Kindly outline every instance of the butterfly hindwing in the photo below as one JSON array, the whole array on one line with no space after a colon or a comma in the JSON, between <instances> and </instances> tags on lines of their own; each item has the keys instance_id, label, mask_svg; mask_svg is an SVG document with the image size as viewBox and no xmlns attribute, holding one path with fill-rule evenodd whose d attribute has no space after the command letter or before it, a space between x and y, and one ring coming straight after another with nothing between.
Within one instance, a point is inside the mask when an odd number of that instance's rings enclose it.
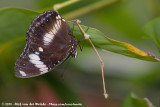
<instances>
[{"instance_id":1,"label":"butterfly hindwing","mask_svg":"<svg viewBox=\"0 0 160 107\"><path fill-rule=\"evenodd\" d=\"M25 48L20 57L16 62L15 67L15 72L17 77L21 77L24 78L37 76L48 72L55 68L57 66L64 62L69 56L76 57L77 53L77 43L76 39L73 35L68 25L63 18L61 18L57 11L46 11L45 13L41 14L35 18L32 22L28 31L27 32L27 40Z\"/></svg>"}]
</instances>

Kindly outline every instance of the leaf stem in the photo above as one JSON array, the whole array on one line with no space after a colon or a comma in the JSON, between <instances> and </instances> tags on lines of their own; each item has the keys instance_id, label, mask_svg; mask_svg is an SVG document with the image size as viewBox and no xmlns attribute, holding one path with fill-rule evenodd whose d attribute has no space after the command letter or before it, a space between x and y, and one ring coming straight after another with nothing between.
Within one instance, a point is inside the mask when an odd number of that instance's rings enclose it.
<instances>
[{"instance_id":1,"label":"leaf stem","mask_svg":"<svg viewBox=\"0 0 160 107\"><path fill-rule=\"evenodd\" d=\"M80 1L78 0L68 0L68 1L61 3L55 4L53 7L54 10L57 10L67 6L74 3Z\"/></svg>"},{"instance_id":2,"label":"leaf stem","mask_svg":"<svg viewBox=\"0 0 160 107\"><path fill-rule=\"evenodd\" d=\"M120 0L101 0L97 2L86 6L76 10L70 12L63 15L61 16L64 17L66 19L70 19L76 17L77 17L90 12L101 8L108 5L112 4Z\"/></svg>"}]
</instances>

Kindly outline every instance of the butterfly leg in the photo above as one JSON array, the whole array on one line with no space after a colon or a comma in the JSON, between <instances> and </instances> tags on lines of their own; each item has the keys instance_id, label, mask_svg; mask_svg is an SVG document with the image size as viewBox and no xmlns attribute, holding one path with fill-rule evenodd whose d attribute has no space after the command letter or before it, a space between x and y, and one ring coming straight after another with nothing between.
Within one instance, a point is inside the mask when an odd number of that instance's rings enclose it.
<instances>
[{"instance_id":1,"label":"butterfly leg","mask_svg":"<svg viewBox=\"0 0 160 107\"><path fill-rule=\"evenodd\" d=\"M86 39L84 40L83 41L82 40L83 36L82 36L79 42L78 41L79 44L78 44L80 48L81 52L83 49L84 45L86 41ZM86 31L85 31L86 33L89 29L89 26ZM80 44L80 43L82 41L82 45L81 47Z\"/></svg>"},{"instance_id":2,"label":"butterfly leg","mask_svg":"<svg viewBox=\"0 0 160 107\"><path fill-rule=\"evenodd\" d=\"M84 45L86 41L86 39L84 40L81 40L84 38L83 34L82 36L78 42L78 47L79 45L81 52L83 49ZM74 23L72 29L72 35L73 33L74 27L76 23ZM71 20L71 22L74 22L76 20ZM89 29L89 26L86 31L86 33ZM81 42L82 41L82 45L80 44Z\"/></svg>"},{"instance_id":3,"label":"butterfly leg","mask_svg":"<svg viewBox=\"0 0 160 107\"><path fill-rule=\"evenodd\" d=\"M81 43L83 43L82 46L80 45L81 41L78 41L78 46L79 46L81 51L82 51L86 40L85 40Z\"/></svg>"},{"instance_id":4,"label":"butterfly leg","mask_svg":"<svg viewBox=\"0 0 160 107\"><path fill-rule=\"evenodd\" d=\"M81 22L79 20L75 20L74 23L76 23L79 28L83 34L86 40L87 38L88 40L92 46L96 53L100 61L102 74L103 87L104 91L104 97L107 98L108 96L107 91L106 93L105 83L104 76L104 72L103 67L104 69L104 64L100 55L92 42L89 35L86 33L84 31L80 25L79 23Z\"/></svg>"},{"instance_id":5,"label":"butterfly leg","mask_svg":"<svg viewBox=\"0 0 160 107\"><path fill-rule=\"evenodd\" d=\"M84 40L83 41L82 40L83 36L82 36L80 40L79 42L78 40L78 45L79 45L81 52L83 49L84 45L86 41L86 39ZM80 44L81 40L82 42L82 46L80 46ZM89 26L86 31L85 31L86 33L89 29Z\"/></svg>"},{"instance_id":6,"label":"butterfly leg","mask_svg":"<svg viewBox=\"0 0 160 107\"><path fill-rule=\"evenodd\" d=\"M86 41L86 39L82 40L84 38L83 34L82 36L78 42L78 47L79 45L81 52L83 49L84 45ZM82 45L79 44L82 43Z\"/></svg>"},{"instance_id":7,"label":"butterfly leg","mask_svg":"<svg viewBox=\"0 0 160 107\"><path fill-rule=\"evenodd\" d=\"M72 35L73 33L73 29L74 31L75 22L72 27Z\"/></svg>"},{"instance_id":8,"label":"butterfly leg","mask_svg":"<svg viewBox=\"0 0 160 107\"><path fill-rule=\"evenodd\" d=\"M85 32L87 33L89 29L89 28L88 26Z\"/></svg>"}]
</instances>

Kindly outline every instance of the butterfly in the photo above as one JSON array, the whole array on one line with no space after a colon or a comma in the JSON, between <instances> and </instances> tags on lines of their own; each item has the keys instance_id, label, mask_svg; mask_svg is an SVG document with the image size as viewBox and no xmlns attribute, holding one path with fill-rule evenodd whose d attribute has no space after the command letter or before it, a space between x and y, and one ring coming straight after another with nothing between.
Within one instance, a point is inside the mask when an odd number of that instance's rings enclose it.
<instances>
[{"instance_id":1,"label":"butterfly","mask_svg":"<svg viewBox=\"0 0 160 107\"><path fill-rule=\"evenodd\" d=\"M78 43L76 39L73 35L71 30L69 26L66 22L65 19L62 18L57 11L47 11L37 16L32 22L26 34L27 36L25 48L20 56L17 60L15 64L15 75L18 77L22 78L26 78L38 76L46 73L52 70L63 63L64 62L71 56L71 57L76 58L77 54L77 47Z\"/></svg>"}]
</instances>

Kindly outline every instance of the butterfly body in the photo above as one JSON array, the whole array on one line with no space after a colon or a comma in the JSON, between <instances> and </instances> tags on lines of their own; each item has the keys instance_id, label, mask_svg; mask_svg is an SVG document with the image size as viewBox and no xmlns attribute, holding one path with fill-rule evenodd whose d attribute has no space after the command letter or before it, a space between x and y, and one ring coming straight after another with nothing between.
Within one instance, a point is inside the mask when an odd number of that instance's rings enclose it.
<instances>
[{"instance_id":1,"label":"butterfly body","mask_svg":"<svg viewBox=\"0 0 160 107\"><path fill-rule=\"evenodd\" d=\"M16 62L15 67L15 73L17 77L26 78L37 76L48 72L55 68L57 66L63 63L67 58L71 56L75 58L77 55L77 41L75 37L73 35L68 25L64 19L60 17L60 16L57 11L46 11L45 13L41 14L35 18L32 22L28 31L27 32L27 38L25 47L20 57Z\"/></svg>"}]
</instances>

